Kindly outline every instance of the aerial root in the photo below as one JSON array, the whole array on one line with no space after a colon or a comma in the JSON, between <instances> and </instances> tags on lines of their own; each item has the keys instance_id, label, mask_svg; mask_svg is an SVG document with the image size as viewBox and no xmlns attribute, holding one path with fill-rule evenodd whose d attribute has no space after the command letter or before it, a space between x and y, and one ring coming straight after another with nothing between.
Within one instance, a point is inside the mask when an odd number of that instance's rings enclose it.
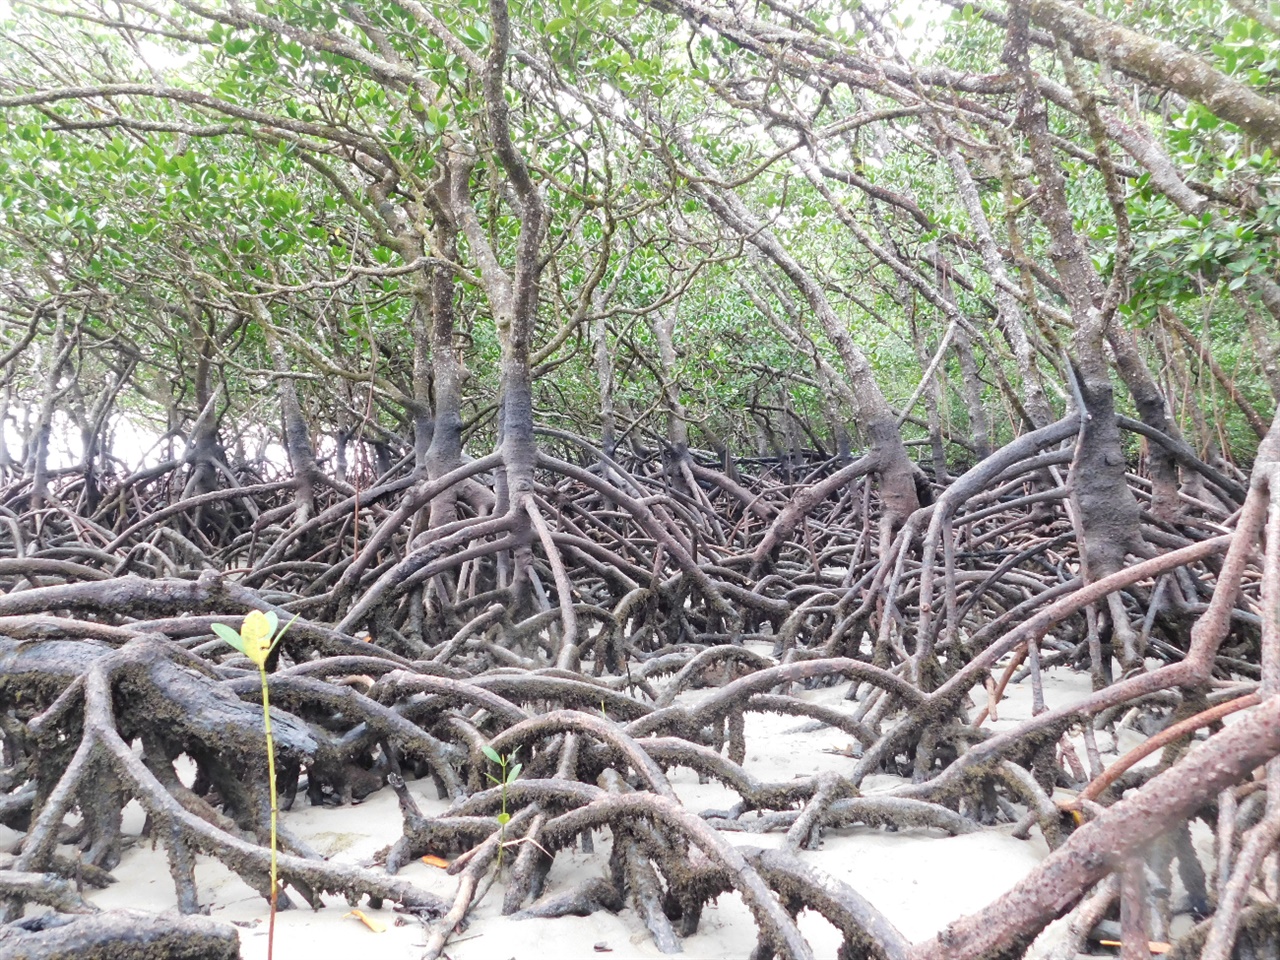
<instances>
[{"instance_id":1,"label":"aerial root","mask_svg":"<svg viewBox=\"0 0 1280 960\"><path fill-rule=\"evenodd\" d=\"M284 830L279 873L296 898L318 906L326 893L401 904L427 921L428 956L439 956L497 883L504 913L516 918L632 908L662 951L680 950L714 897L736 890L760 931L756 958L809 956L795 918L814 910L842 932L842 960L971 960L1013 954L1065 909L1078 944L1117 899L1127 902L1124 939L1167 933L1167 919L1137 922L1133 907L1147 871L1151 896L1166 914L1175 863L1196 915L1218 909L1188 940L1219 960L1253 948L1275 918L1250 900L1275 894L1270 858L1279 832L1272 791L1252 774L1279 747L1266 729L1244 750L1237 726L1276 721L1273 684L1251 660L1263 621L1255 559L1264 508L1253 492L1236 524L1170 526L1169 548L1090 584L1078 580L1079 554L1055 505L1067 491L1028 480L1068 451L1038 452L1070 432L1058 424L1016 452L984 465L895 532L879 522L865 482L812 504L793 538L770 548L767 575L750 573L757 546L802 491L842 467L833 461L802 484L744 478L733 517L708 519L713 488L670 493L658 464L615 473L621 492L580 466L539 477L537 509L518 501L533 534L516 544L517 518L478 512L429 526L422 476L382 482L353 515L350 495L282 527L295 504L265 504L252 536L217 546L218 532L150 537L108 553L68 537L47 557L14 534L14 556L0 558L0 628L22 640L0 639L0 822L26 833L19 857L0 872L0 903L48 903L65 916L88 908L70 881L97 882L123 853L119 808L135 797L147 812L147 834L164 848L181 912L199 911L195 858L214 856L265 897L271 893L257 673L209 636L212 623L252 608L304 613L268 671L286 802L306 778L312 802L347 802L389 783L400 801L404 830L386 854L386 872L321 861ZM800 859L834 830L851 825L967 834L993 822L1014 823L1017 837L1038 829L1055 850L1033 885L913 947L852 889ZM827 774L770 781L747 757L762 714L782 715L851 743ZM1078 660L1102 643L1099 625L1119 618L1105 640L1167 661L1109 684L1068 709L1041 710L1048 659ZM1155 770L1103 765L1094 733L1132 724L1155 736L1143 750L1168 749ZM608 851L608 875L562 890L548 877L555 858L573 844L592 850ZM435 898L394 876L412 857L452 856L453 894ZM737 795L728 811L689 811L676 797L680 767ZM1035 696L1031 719L1014 727L983 727L1022 667ZM1222 856L1212 896L1187 821L1212 817L1216 800ZM186 575L184 556L243 561L246 578ZM725 832L782 833L783 850L761 851L729 844ZM451 803L441 815L425 815L409 791L413 779ZM1193 730L1238 710L1228 729L1181 755ZM494 753L524 766L515 781L494 787ZM871 774L903 778L874 796L859 792ZM511 586L518 565L534 597L521 607ZM1050 801L1055 786L1080 791L1066 810ZM163 581L103 574L129 569L171 574ZM1173 628L1189 624L1187 610L1205 614L1188 641ZM190 788L177 775L180 756L198 768ZM968 700L989 679L986 717ZM56 854L71 839L82 847L78 865ZM1066 735L1083 724L1085 764ZM120 516L105 544L136 521ZM338 629L314 619L347 611ZM828 688L852 680L843 703ZM1160 831L1132 815L1135 803Z\"/></svg>"},{"instance_id":2,"label":"aerial root","mask_svg":"<svg viewBox=\"0 0 1280 960\"><path fill-rule=\"evenodd\" d=\"M1119 893L1119 879L1113 875L1097 885L1092 893L1080 901L1068 914L1066 927L1061 940L1047 956L1045 960L1074 960L1078 954L1084 952L1089 934L1111 909Z\"/></svg>"},{"instance_id":3,"label":"aerial root","mask_svg":"<svg viewBox=\"0 0 1280 960\"><path fill-rule=\"evenodd\" d=\"M587 880L567 890L550 892L526 908L511 915L513 919L542 918L552 918L564 916L587 916L602 909L615 913L624 908L624 897L612 880L596 877Z\"/></svg>"},{"instance_id":4,"label":"aerial root","mask_svg":"<svg viewBox=\"0 0 1280 960\"><path fill-rule=\"evenodd\" d=\"M181 914L200 912L194 874L194 854L214 856L269 900L270 851L242 837L242 831L185 788L169 790L164 781L176 782L170 758L182 751L197 757L217 757L227 774L250 778L239 794L225 777L216 778L225 805L241 804L238 818L251 835L264 839L266 810L262 802L265 757L254 709L206 676L184 668L190 655L168 642L142 638L114 652L100 651L88 660L88 669L28 725L43 738L79 737L74 754L51 783L39 815L33 821L8 878L52 868L65 814L77 803L84 814L87 866L115 866L120 842L120 810L128 797L137 798L147 814L151 832L167 852ZM278 871L284 883L295 888L311 906L322 907L321 892L340 893L353 903L365 895L378 904L387 899L426 915L444 912L440 899L394 877L314 858L281 853ZM281 714L275 726L278 757L286 772L314 754L317 746L306 728L287 714ZM136 754L128 743L135 735L161 756ZM20 885L4 889L14 914L13 900L28 899Z\"/></svg>"},{"instance_id":5,"label":"aerial root","mask_svg":"<svg viewBox=\"0 0 1280 960\"><path fill-rule=\"evenodd\" d=\"M0 953L9 960L201 960L239 960L239 935L234 926L199 916L168 917L132 910L117 910L103 913L85 914L51 913L12 922L0 928Z\"/></svg>"},{"instance_id":6,"label":"aerial root","mask_svg":"<svg viewBox=\"0 0 1280 960\"><path fill-rule=\"evenodd\" d=\"M41 904L63 913L96 913L96 908L84 901L73 882L54 873L39 873L16 870L2 870L0 874L0 899L9 899L20 902Z\"/></svg>"}]
</instances>

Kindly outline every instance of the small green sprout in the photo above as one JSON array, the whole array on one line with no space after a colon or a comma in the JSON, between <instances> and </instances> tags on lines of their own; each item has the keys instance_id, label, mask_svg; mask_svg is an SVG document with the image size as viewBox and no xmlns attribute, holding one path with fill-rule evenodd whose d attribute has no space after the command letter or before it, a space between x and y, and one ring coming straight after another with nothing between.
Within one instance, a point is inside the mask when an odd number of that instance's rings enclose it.
<instances>
[{"instance_id":1,"label":"small green sprout","mask_svg":"<svg viewBox=\"0 0 1280 960\"><path fill-rule=\"evenodd\" d=\"M263 613L255 610L246 615L238 632L218 622L211 625L218 637L248 657L258 668L260 677L270 799L270 879L271 889L267 960L272 960L278 888L277 853L277 829L278 809L273 740L271 732L266 662L271 652L297 617L277 633L278 617L274 612Z\"/></svg>"},{"instance_id":2,"label":"small green sprout","mask_svg":"<svg viewBox=\"0 0 1280 960\"><path fill-rule=\"evenodd\" d=\"M491 773L486 773L487 779L501 787L501 810L497 818L502 832L499 843L498 858L498 870L501 871L503 853L505 846L505 827L511 818L507 808L507 787L516 780L522 769L522 763L513 763L518 752L518 748L507 755L501 755L492 747L487 745L482 748L483 755L500 768L500 776L495 776Z\"/></svg>"}]
</instances>

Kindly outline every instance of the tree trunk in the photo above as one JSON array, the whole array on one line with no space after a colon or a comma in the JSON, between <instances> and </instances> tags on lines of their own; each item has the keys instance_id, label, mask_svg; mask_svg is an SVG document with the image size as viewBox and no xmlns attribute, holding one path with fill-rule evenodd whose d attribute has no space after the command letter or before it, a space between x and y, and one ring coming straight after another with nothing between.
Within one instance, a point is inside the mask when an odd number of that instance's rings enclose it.
<instances>
[{"instance_id":1,"label":"tree trunk","mask_svg":"<svg viewBox=\"0 0 1280 960\"><path fill-rule=\"evenodd\" d=\"M192 465L192 472L184 490L184 496L200 495L216 489L217 465L221 452L218 436L218 421L216 406L219 389L212 384L212 339L190 307L184 312L196 349L196 360L193 382L197 413L188 441L187 459ZM195 519L198 524L203 511L196 511Z\"/></svg>"},{"instance_id":2,"label":"tree trunk","mask_svg":"<svg viewBox=\"0 0 1280 960\"><path fill-rule=\"evenodd\" d=\"M462 389L466 379L466 372L454 342L455 294L454 269L446 264L436 264L430 270L430 348L433 385L434 424L425 460L428 478L437 480L462 464ZM456 220L448 213L447 181L443 177L434 194L436 210L435 237L438 248L448 259L457 261L458 253ZM457 520L457 487L445 491L432 501L430 519L432 528Z\"/></svg>"},{"instance_id":3,"label":"tree trunk","mask_svg":"<svg viewBox=\"0 0 1280 960\"><path fill-rule=\"evenodd\" d=\"M660 369L663 377L660 386L667 410L667 439L676 458L683 456L688 449L688 435L685 409L680 399L680 389L676 367L677 356L674 344L674 334L677 317L674 307L669 314L658 313L653 316L653 330L658 348Z\"/></svg>"},{"instance_id":4,"label":"tree trunk","mask_svg":"<svg viewBox=\"0 0 1280 960\"><path fill-rule=\"evenodd\" d=\"M964 159L953 142L939 129L937 136L974 232L985 269L995 285L997 321L1011 348L1018 370L1023 392L1022 403L1033 430L1053 422L1053 413L1045 393L1022 307L1013 293L1014 283L1007 272L975 184Z\"/></svg>"},{"instance_id":5,"label":"tree trunk","mask_svg":"<svg viewBox=\"0 0 1280 960\"><path fill-rule=\"evenodd\" d=\"M256 298L253 302L278 379L277 388L283 423L283 431L286 450L297 486L295 493L298 509L297 520L302 523L315 514L315 482L319 472L310 438L310 432L302 412L294 379L290 375L290 363L284 348L274 330L269 313L261 301Z\"/></svg>"},{"instance_id":6,"label":"tree trunk","mask_svg":"<svg viewBox=\"0 0 1280 960\"><path fill-rule=\"evenodd\" d=\"M65 309L60 309L57 313L53 339L51 347L39 412L31 433L32 439L28 449L26 472L31 481L30 504L32 512L38 511L42 508L47 495L48 477L48 457L53 418L58 398L65 392L58 389L58 381L75 345L76 336L67 334Z\"/></svg>"},{"instance_id":7,"label":"tree trunk","mask_svg":"<svg viewBox=\"0 0 1280 960\"><path fill-rule=\"evenodd\" d=\"M860 428L874 454L886 526L895 530L919 505L915 483L915 468L907 453L897 421L874 377L870 364L851 336L846 324L836 313L818 281L796 261L778 240L732 191L718 189L707 179L715 177L715 172L686 139L677 134L676 142L704 176L691 180L691 187L726 224L737 231L787 276L801 293L842 360L849 400Z\"/></svg>"},{"instance_id":8,"label":"tree trunk","mask_svg":"<svg viewBox=\"0 0 1280 960\"><path fill-rule=\"evenodd\" d=\"M926 410L926 419L934 471L934 481L940 484L946 484L949 479L946 460L946 452L942 434L939 408L942 397L939 373L929 374L929 382L925 387L924 399ZM929 372L931 353L924 341L912 306L907 310L913 344L922 371Z\"/></svg>"},{"instance_id":9,"label":"tree trunk","mask_svg":"<svg viewBox=\"0 0 1280 960\"><path fill-rule=\"evenodd\" d=\"M952 347L958 358L972 444L978 459L985 459L991 452L990 428L982 397L982 382L970 338L962 326L958 326Z\"/></svg>"},{"instance_id":10,"label":"tree trunk","mask_svg":"<svg viewBox=\"0 0 1280 960\"><path fill-rule=\"evenodd\" d=\"M478 219L471 197L470 176L478 158L472 148L457 142L450 157L448 208L461 228L477 261L502 351L500 366L499 450L504 464L497 478L498 510L512 513L515 546L509 584L513 592L515 612L523 611L531 597L533 528L528 510L533 507L534 471L537 456L533 414L531 357L542 266L540 248L546 223L545 206L527 166L511 140L504 74L510 40L509 10L504 0L490 0L489 9L493 38L483 69L484 100L494 158L511 183L520 224L512 270L504 268Z\"/></svg>"},{"instance_id":11,"label":"tree trunk","mask_svg":"<svg viewBox=\"0 0 1280 960\"><path fill-rule=\"evenodd\" d=\"M616 416L614 402L614 384L613 359L608 340L608 326L606 320L602 315L593 320L591 331L594 363L599 387L600 410L601 449L606 457L613 458L616 447Z\"/></svg>"},{"instance_id":12,"label":"tree trunk","mask_svg":"<svg viewBox=\"0 0 1280 960\"><path fill-rule=\"evenodd\" d=\"M1238 291L1234 296L1244 312L1262 374L1268 385L1274 400L1280 404L1280 338L1267 328L1263 317L1253 306L1249 299Z\"/></svg>"},{"instance_id":13,"label":"tree trunk","mask_svg":"<svg viewBox=\"0 0 1280 960\"><path fill-rule=\"evenodd\" d=\"M1124 461L1105 346L1107 319L1101 313L1104 292L1094 268L1075 234L1061 170L1050 146L1046 105L1037 93L1027 62L1026 24L1018 9L1010 19L1010 37L1004 58L1023 78L1017 123L1029 141L1031 158L1042 186L1038 212L1050 235L1050 254L1065 292L1074 327L1072 339L1073 365L1078 385L1082 425L1071 470L1073 495L1082 532L1081 549L1085 575L1090 582L1121 569L1127 553L1139 547L1138 505L1126 482Z\"/></svg>"},{"instance_id":14,"label":"tree trunk","mask_svg":"<svg viewBox=\"0 0 1280 960\"><path fill-rule=\"evenodd\" d=\"M1116 366L1132 397L1140 419L1143 423L1176 439L1182 439L1176 421L1170 416L1164 394L1152 376L1141 354L1134 333L1113 322L1108 332L1108 338L1115 356ZM1152 513L1165 520L1171 519L1178 513L1178 470L1172 454L1162 444L1151 444L1148 456L1148 466L1153 488Z\"/></svg>"}]
</instances>

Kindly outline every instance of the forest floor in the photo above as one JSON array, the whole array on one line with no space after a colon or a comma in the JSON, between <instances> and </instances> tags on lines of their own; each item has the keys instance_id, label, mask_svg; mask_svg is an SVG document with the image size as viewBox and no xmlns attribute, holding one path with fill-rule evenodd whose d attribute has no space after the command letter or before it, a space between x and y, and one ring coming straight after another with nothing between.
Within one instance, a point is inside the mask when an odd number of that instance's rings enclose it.
<instances>
[{"instance_id":1,"label":"forest floor","mask_svg":"<svg viewBox=\"0 0 1280 960\"><path fill-rule=\"evenodd\" d=\"M1039 509L1066 496L1059 476L1029 493L1027 477L1075 455L1063 447L1076 425L1066 421L1027 435L954 481L883 544L869 486L838 471L796 492L766 483L773 520L741 512L714 552L661 508L696 510L669 494L616 494L634 514L611 509L604 481L566 461L547 459L568 477L527 501L524 513L481 514L391 543L439 484L408 478L374 488L395 510L362 493L360 541L321 532L352 520L356 497L341 500L263 545L252 526L198 573L181 570L150 540L131 550L166 562L126 573L111 556L70 530L35 550L19 539L10 569L32 582L0 596L0 714L7 766L0 770L1 911L0 956L81 960L93 944L156 943L164 960L255 960L269 954L268 900L278 899L277 956L468 960L596 955L881 960L1075 960L1088 954L1145 960L1169 946L1170 960L1280 960L1280 759L1280 501L1267 486L1280 461L1280 422L1273 429L1251 487L1218 477L1236 512L1149 530L1163 544L1100 579L1083 579L1070 515ZM533 614L480 563L493 553L528 566ZM809 510L799 545L765 563L800 508ZM165 506L116 534L108 548L171 516ZM269 852L276 788L285 800L277 858ZM661 491L663 478L617 473L638 492ZM261 704L270 692L272 750L264 743ZM259 516L285 517L289 502Z\"/></svg>"},{"instance_id":2,"label":"forest floor","mask_svg":"<svg viewBox=\"0 0 1280 960\"><path fill-rule=\"evenodd\" d=\"M889 829L861 825L826 829L820 849L800 853L801 860L859 889L908 939L920 941L1002 895L1049 853L1038 830L1025 840L1013 837L1014 824L1001 824L957 837L929 828ZM599 910L587 917L502 917L502 889L496 886L472 910L466 928L444 948L451 960L537 960L544 957L662 957L634 909ZM364 906L361 912L383 930L377 934L366 927L340 897L328 895L323 912L303 907L279 915L276 936L279 954L321 960L364 956L375 950L382 960L418 958L424 945L424 926L412 917ZM309 805L303 793L282 817L282 826L334 861L370 865L402 834L396 795L386 786L360 801L338 807ZM852 764L850 737L831 727L789 716L756 713L748 715L746 769L766 783L827 772L847 774ZM103 909L129 908L161 913L177 908L164 850L140 838L145 816L135 801L126 808L123 829L130 841L111 887L86 894L86 899ZM218 861L202 856L195 868L202 901L213 917L239 927L243 960L261 960L267 956L267 912L260 896ZM741 896L730 891L710 905L696 934L683 939L685 957L748 956L759 933ZM610 838L607 829L596 837L594 854L566 850L555 862L547 888L561 890L607 872ZM701 783L693 770L672 769L669 778L682 804L695 812L728 808L737 796L718 783ZM1091 693L1087 672L1052 667L1043 673L1044 698L1049 710L1069 706ZM991 730L1012 729L1032 716L1031 681L1009 685ZM814 912L805 912L799 925L818 957L835 957L841 942L841 933ZM450 897L457 881L439 867L412 861L399 876L441 897ZM1106 763L1146 740L1140 731L1120 724L1117 737L1100 733L1098 749ZM426 778L408 785L424 814L443 814L449 807ZM849 683L795 693L802 700L834 707L846 703ZM735 844L775 848L784 842L781 833L728 832L724 835ZM906 782L898 776L872 775L862 791L870 796ZM1030 955L1043 957L1058 939L1051 925ZM677 701L690 706L713 692L707 689L684 692ZM0 826L0 846L9 847L21 836ZM194 775L194 766L178 764L185 780ZM1178 933L1191 925L1185 916L1173 926ZM769 644L748 645L768 657ZM976 687L972 696L981 703L986 692ZM1158 753L1142 763L1156 764Z\"/></svg>"}]
</instances>

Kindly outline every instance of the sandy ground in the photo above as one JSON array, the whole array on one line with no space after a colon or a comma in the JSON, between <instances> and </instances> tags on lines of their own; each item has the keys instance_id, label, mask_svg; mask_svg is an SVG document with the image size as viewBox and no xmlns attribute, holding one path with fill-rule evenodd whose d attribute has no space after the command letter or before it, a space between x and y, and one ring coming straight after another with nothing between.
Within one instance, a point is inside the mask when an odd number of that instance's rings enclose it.
<instances>
[{"instance_id":1,"label":"sandy ground","mask_svg":"<svg viewBox=\"0 0 1280 960\"><path fill-rule=\"evenodd\" d=\"M1037 831L1028 842L1013 839L1007 826L955 838L927 829L897 832L857 827L828 831L822 848L802 855L808 862L846 881L879 908L911 941L928 937L959 916L978 909L1011 887L1048 852ZM536 960L593 956L660 957L635 912L516 922L500 915L501 889L495 886L472 913L468 927L448 944L445 954L454 960ZM375 955L383 960L418 957L426 931L414 918L402 917L389 908L365 911L388 928L376 934L349 915L346 902L334 897L326 910L297 909L278 915L275 955L323 960ZM850 745L846 735L790 717L754 714L747 719L747 767L761 779L783 780L824 770L849 771L854 761L837 753ZM282 815L284 825L319 851L341 861L359 862L399 837L400 819L394 795L386 788L360 804L341 808L312 808L300 797L295 809ZM213 916L240 926L242 957L253 960L266 957L266 905L242 882L217 863L202 857L196 871L200 897ZM89 896L98 906L173 910L174 893L163 851L141 840L126 852L114 886ZM755 927L737 895L724 895L704 912L698 934L684 941L684 956L699 958L747 957L755 944ZM597 835L595 853L563 852L557 856L546 889L557 891L607 868L609 838ZM671 781L685 804L695 811L729 807L737 797L717 785L700 785L692 770L671 770ZM1088 677L1071 671L1054 671L1045 677L1045 697L1050 708L1065 705L1089 693ZM804 913L799 920L818 957L834 957L840 941L835 929L815 914ZM442 870L415 861L400 876L451 900L456 881ZM1010 687L994 727L1000 729L1030 716L1030 688L1025 684ZM429 780L410 785L425 813L444 811ZM782 835L726 834L732 843L778 846ZM846 686L801 693L817 702L841 703ZM143 818L135 803L126 812L125 831L138 834ZM891 788L898 780L882 776L868 780L867 793ZM1141 737L1121 735L1120 749L1127 749ZM1114 756L1110 738L1099 747Z\"/></svg>"}]
</instances>

